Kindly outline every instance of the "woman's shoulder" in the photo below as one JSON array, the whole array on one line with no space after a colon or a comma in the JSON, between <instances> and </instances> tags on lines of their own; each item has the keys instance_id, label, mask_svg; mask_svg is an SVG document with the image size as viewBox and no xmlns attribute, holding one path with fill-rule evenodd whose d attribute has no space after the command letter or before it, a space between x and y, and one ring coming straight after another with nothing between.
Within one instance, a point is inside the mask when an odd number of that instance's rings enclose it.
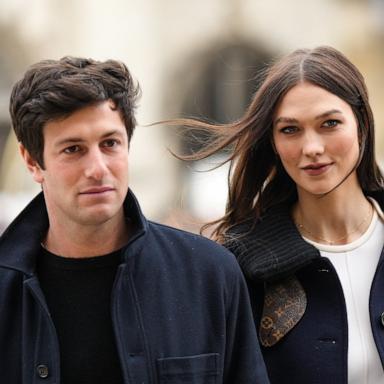
<instances>
[{"instance_id":1,"label":"woman's shoulder","mask_svg":"<svg viewBox=\"0 0 384 384\"><path fill-rule=\"evenodd\" d=\"M265 281L279 279L290 275L314 259L320 256L319 252L312 246L303 240L294 223L291 217L289 207L279 205L272 208L256 220L249 220L234 226L226 233L226 238L224 245L234 253L246 277L251 280L256 281Z\"/></svg>"}]
</instances>

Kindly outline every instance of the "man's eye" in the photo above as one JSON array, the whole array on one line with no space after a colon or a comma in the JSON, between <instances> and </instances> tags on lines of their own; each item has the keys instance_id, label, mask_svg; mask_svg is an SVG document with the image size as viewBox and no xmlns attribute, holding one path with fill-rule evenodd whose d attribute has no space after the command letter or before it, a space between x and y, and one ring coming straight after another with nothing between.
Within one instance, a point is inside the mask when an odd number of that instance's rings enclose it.
<instances>
[{"instance_id":1,"label":"man's eye","mask_svg":"<svg viewBox=\"0 0 384 384\"><path fill-rule=\"evenodd\" d=\"M117 145L118 144L117 140L113 139L107 139L109 140L105 140L102 144L102 146L107 147L113 147Z\"/></svg>"},{"instance_id":2,"label":"man's eye","mask_svg":"<svg viewBox=\"0 0 384 384\"><path fill-rule=\"evenodd\" d=\"M69 154L78 152L80 149L81 148L77 145L75 145L65 148L63 152Z\"/></svg>"},{"instance_id":3,"label":"man's eye","mask_svg":"<svg viewBox=\"0 0 384 384\"><path fill-rule=\"evenodd\" d=\"M328 120L324 122L323 125L330 128L332 127L336 127L336 126L341 123L340 122L339 120Z\"/></svg>"}]
</instances>

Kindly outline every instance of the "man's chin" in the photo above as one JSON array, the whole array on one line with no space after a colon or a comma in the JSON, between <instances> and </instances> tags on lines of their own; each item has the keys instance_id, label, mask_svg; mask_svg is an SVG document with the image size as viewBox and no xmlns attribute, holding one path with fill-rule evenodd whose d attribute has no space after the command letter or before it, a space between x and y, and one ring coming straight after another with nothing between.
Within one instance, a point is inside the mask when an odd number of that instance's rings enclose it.
<instances>
[{"instance_id":1,"label":"man's chin","mask_svg":"<svg viewBox=\"0 0 384 384\"><path fill-rule=\"evenodd\" d=\"M90 226L100 226L105 224L117 217L117 212L109 208L99 208L97 209L86 210L89 212L83 212L78 216L78 220L79 224Z\"/></svg>"}]
</instances>

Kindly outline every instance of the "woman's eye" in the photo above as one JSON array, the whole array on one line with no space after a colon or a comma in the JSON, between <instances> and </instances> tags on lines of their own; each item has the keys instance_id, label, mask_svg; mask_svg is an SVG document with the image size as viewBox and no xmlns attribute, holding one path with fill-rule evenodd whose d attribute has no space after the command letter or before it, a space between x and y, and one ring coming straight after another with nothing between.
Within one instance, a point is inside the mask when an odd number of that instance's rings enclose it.
<instances>
[{"instance_id":1,"label":"woman's eye","mask_svg":"<svg viewBox=\"0 0 384 384\"><path fill-rule=\"evenodd\" d=\"M323 125L330 128L332 127L336 127L336 126L341 123L340 122L339 120L328 120L324 122Z\"/></svg>"},{"instance_id":2,"label":"woman's eye","mask_svg":"<svg viewBox=\"0 0 384 384\"><path fill-rule=\"evenodd\" d=\"M65 148L63 152L69 154L75 153L79 151L80 149L81 148L77 145L75 145Z\"/></svg>"},{"instance_id":3,"label":"woman's eye","mask_svg":"<svg viewBox=\"0 0 384 384\"><path fill-rule=\"evenodd\" d=\"M280 132L286 134L291 134L296 132L297 131L297 127L293 126L286 126L288 127L284 127L280 129Z\"/></svg>"}]
</instances>

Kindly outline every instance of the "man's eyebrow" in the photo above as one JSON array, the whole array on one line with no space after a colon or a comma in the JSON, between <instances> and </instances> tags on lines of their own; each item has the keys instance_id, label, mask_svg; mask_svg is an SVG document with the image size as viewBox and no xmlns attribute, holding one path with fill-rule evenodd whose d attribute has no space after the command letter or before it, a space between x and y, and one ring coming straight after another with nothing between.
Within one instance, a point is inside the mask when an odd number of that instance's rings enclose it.
<instances>
[{"instance_id":1,"label":"man's eyebrow","mask_svg":"<svg viewBox=\"0 0 384 384\"><path fill-rule=\"evenodd\" d=\"M316 120L327 117L328 116L334 114L342 114L342 111L341 111L337 109L331 109L316 116L315 119ZM276 125L279 123L298 123L298 120L294 118L286 117L280 117L275 120L274 125Z\"/></svg>"},{"instance_id":2,"label":"man's eyebrow","mask_svg":"<svg viewBox=\"0 0 384 384\"><path fill-rule=\"evenodd\" d=\"M58 142L55 143L55 146L58 147L63 145L72 144L76 144L85 142L86 140L82 139L84 138L73 136L75 137L68 137L58 141ZM122 136L122 132L118 130L112 130L105 133L101 136L101 139L106 139L104 138L110 137L115 135Z\"/></svg>"},{"instance_id":3,"label":"man's eyebrow","mask_svg":"<svg viewBox=\"0 0 384 384\"><path fill-rule=\"evenodd\" d=\"M57 147L64 145L71 144L80 143L86 141L80 138L74 137L67 137L69 138L65 138L56 142L55 145Z\"/></svg>"},{"instance_id":4,"label":"man's eyebrow","mask_svg":"<svg viewBox=\"0 0 384 384\"><path fill-rule=\"evenodd\" d=\"M104 138L116 135L119 136L123 136L123 132L120 130L119 130L115 129L117 130L112 130L107 132L100 137L103 138Z\"/></svg>"}]
</instances>

